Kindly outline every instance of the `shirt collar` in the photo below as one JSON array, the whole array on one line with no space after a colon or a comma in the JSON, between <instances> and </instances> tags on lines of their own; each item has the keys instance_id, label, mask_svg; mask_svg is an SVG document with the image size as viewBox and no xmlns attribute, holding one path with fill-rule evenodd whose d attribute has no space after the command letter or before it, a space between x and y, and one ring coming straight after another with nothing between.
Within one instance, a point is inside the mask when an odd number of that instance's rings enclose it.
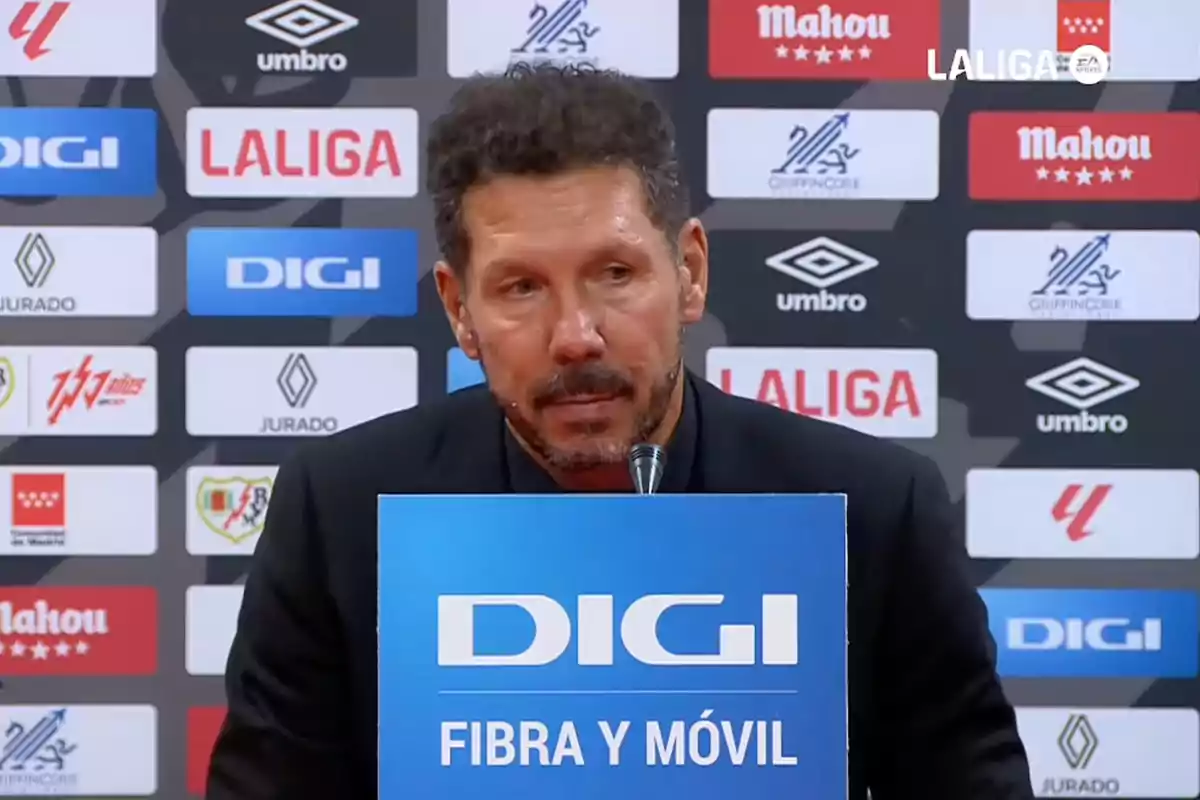
<instances>
[{"instance_id":1,"label":"shirt collar","mask_svg":"<svg viewBox=\"0 0 1200 800\"><path fill-rule=\"evenodd\" d=\"M698 448L699 430L695 394L690 375L685 372L683 406L680 419L672 436L666 447L666 466L659 493L681 493L697 491L696 455ZM564 492L551 477L524 449L505 424L504 443L508 485L511 492L518 494L555 494Z\"/></svg>"}]
</instances>

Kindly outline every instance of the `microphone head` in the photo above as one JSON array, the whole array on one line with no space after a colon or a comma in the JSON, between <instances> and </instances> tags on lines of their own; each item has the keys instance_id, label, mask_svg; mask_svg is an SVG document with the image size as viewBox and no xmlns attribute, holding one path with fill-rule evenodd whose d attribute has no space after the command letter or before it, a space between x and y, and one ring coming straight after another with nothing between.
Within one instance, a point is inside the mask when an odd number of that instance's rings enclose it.
<instances>
[{"instance_id":1,"label":"microphone head","mask_svg":"<svg viewBox=\"0 0 1200 800\"><path fill-rule=\"evenodd\" d=\"M655 444L643 443L632 446L628 457L630 473L637 494L647 495L656 493L663 476L666 464L666 453L664 448Z\"/></svg>"}]
</instances>

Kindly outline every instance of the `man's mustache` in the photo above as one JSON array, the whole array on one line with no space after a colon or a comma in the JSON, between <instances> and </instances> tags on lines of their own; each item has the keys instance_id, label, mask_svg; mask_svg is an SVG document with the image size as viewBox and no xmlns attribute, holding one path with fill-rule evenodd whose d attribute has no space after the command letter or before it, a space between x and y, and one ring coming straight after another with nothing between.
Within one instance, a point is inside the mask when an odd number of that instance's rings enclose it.
<instances>
[{"instance_id":1,"label":"man's mustache","mask_svg":"<svg viewBox=\"0 0 1200 800\"><path fill-rule=\"evenodd\" d=\"M538 386L533 395L534 408L540 409L551 404L567 401L575 397L592 395L597 396L633 397L636 390L632 378L617 370L604 364L592 363L570 368L557 373Z\"/></svg>"}]
</instances>

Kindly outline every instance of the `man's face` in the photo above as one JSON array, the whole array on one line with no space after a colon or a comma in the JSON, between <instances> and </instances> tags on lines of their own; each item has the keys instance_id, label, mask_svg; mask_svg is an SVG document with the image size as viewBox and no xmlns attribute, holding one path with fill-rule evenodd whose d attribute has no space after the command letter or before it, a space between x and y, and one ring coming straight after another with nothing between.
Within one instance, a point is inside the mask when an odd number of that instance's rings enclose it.
<instances>
[{"instance_id":1,"label":"man's face","mask_svg":"<svg viewBox=\"0 0 1200 800\"><path fill-rule=\"evenodd\" d=\"M620 167L569 171L549 177L500 177L469 191L463 201L463 224L470 240L470 262L461 278L442 263L437 270L438 287L462 349L482 364L490 388L519 436L553 468L581 470L624 461L630 446L652 434L664 421L681 368L681 328L701 318L707 284L707 242L698 221L686 225L676 251L647 216L643 189L636 173Z\"/></svg>"}]
</instances>

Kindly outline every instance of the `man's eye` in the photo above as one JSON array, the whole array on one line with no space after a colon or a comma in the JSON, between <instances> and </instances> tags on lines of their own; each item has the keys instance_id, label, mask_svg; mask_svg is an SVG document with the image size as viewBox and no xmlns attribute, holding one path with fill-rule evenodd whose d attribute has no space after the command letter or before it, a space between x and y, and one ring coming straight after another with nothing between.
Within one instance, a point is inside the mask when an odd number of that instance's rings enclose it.
<instances>
[{"instance_id":1,"label":"man's eye","mask_svg":"<svg viewBox=\"0 0 1200 800\"><path fill-rule=\"evenodd\" d=\"M534 291L536 287L534 281L527 279L522 279L513 282L507 285L504 290L506 294L515 295L525 295Z\"/></svg>"},{"instance_id":2,"label":"man's eye","mask_svg":"<svg viewBox=\"0 0 1200 800\"><path fill-rule=\"evenodd\" d=\"M629 280L632 276L633 272L629 267L622 265L612 265L607 268L605 273L608 278L616 282L623 282Z\"/></svg>"}]
</instances>

